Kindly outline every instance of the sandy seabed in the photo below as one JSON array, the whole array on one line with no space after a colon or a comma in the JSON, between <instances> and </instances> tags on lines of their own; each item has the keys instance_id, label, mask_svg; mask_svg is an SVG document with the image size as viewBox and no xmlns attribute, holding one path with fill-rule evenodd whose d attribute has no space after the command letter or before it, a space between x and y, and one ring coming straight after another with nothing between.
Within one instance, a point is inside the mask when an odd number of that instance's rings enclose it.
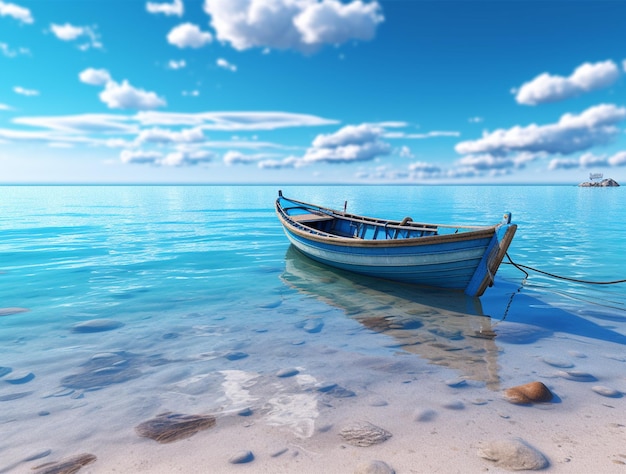
<instances>
[{"instance_id":1,"label":"sandy seabed","mask_svg":"<svg viewBox=\"0 0 626 474\"><path fill-rule=\"evenodd\" d=\"M3 430L14 436L2 456L5 472L39 472L32 468L81 453L92 453L98 459L80 470L89 473L206 473L260 472L267 473L354 473L367 462L381 460L398 473L433 473L506 472L510 470L477 455L482 445L497 440L520 438L544 455L550 465L542 471L569 473L622 473L626 471L626 385L626 356L620 355L621 346L608 343L602 348L584 339L554 338L546 351L545 342L514 347L498 354L497 365L508 367L503 380L477 380L473 374L434 365L410 354L371 356L339 351L323 344L295 344L292 355L306 351L312 367L294 366L285 371L285 352L281 353L281 365L262 373L238 369L245 359L234 361L232 369L196 374L170 385L169 390L153 395L141 379L83 394L85 398L51 397L40 401L41 411L63 402L44 416L25 416L18 424L5 412ZM136 425L164 411L215 415L217 424L190 437L165 444L137 436ZM541 380L555 394L552 402L532 405L515 405L504 399L503 389L533 380ZM353 446L339 435L343 428L357 421L366 421L393 434L384 442L367 447ZM233 464L231 458L242 451L250 451L254 457L249 463ZM7 460L33 457L47 450L52 451L42 459L8 465ZM498 326L499 333L520 332L515 322ZM157 370L152 376L165 382L172 374ZM320 379L311 372L334 374L333 380ZM601 387L613 390L612 397L595 392ZM5 410L20 401L3 402ZM611 380L608 388L602 380ZM271 358L272 348L265 350Z\"/></svg>"}]
</instances>

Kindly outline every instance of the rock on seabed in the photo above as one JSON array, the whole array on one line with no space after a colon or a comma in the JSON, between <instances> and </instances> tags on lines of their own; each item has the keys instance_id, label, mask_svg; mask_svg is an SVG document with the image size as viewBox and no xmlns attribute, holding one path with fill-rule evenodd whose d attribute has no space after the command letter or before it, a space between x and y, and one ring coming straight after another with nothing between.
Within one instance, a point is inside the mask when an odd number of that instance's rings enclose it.
<instances>
[{"instance_id":1,"label":"rock on seabed","mask_svg":"<svg viewBox=\"0 0 626 474\"><path fill-rule=\"evenodd\" d=\"M162 444L169 443L182 439L188 438L194 435L198 432L209 428L215 425L216 421L215 417L210 415L188 415L165 412L152 419L142 423L135 428L138 435L142 437L148 437Z\"/></svg>"},{"instance_id":2,"label":"rock on seabed","mask_svg":"<svg viewBox=\"0 0 626 474\"><path fill-rule=\"evenodd\" d=\"M381 443L390 438L392 434L384 429L368 422L356 422L340 430L340 436L348 443L355 446L365 447Z\"/></svg>"},{"instance_id":3,"label":"rock on seabed","mask_svg":"<svg viewBox=\"0 0 626 474\"><path fill-rule=\"evenodd\" d=\"M120 328L125 325L123 323L118 321L106 319L95 319L75 324L72 328L72 332L77 333L94 333L108 331Z\"/></svg>"},{"instance_id":4,"label":"rock on seabed","mask_svg":"<svg viewBox=\"0 0 626 474\"><path fill-rule=\"evenodd\" d=\"M505 390L504 393L505 398L511 403L518 404L544 403L553 400L553 393L541 382L536 381L513 387Z\"/></svg>"},{"instance_id":5,"label":"rock on seabed","mask_svg":"<svg viewBox=\"0 0 626 474\"><path fill-rule=\"evenodd\" d=\"M383 461L374 460L372 461L366 462L359 465L356 469L354 474L395 474L395 470Z\"/></svg>"},{"instance_id":6,"label":"rock on seabed","mask_svg":"<svg viewBox=\"0 0 626 474\"><path fill-rule=\"evenodd\" d=\"M86 453L65 458L59 461L46 463L33 468L33 472L36 474L70 474L78 472L83 467L96 461L97 457L95 455Z\"/></svg>"},{"instance_id":7,"label":"rock on seabed","mask_svg":"<svg viewBox=\"0 0 626 474\"><path fill-rule=\"evenodd\" d=\"M506 440L499 440L485 443L478 449L478 456L494 462L496 466L509 470L539 470L547 467L549 463L543 454L536 449L530 446L523 440L519 438L513 438Z\"/></svg>"}]
</instances>

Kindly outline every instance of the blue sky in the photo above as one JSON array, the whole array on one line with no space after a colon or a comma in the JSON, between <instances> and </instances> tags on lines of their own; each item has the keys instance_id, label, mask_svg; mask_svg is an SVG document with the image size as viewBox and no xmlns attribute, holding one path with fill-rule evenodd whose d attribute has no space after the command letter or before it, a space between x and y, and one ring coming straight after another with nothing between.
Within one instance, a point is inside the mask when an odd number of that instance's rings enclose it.
<instances>
[{"instance_id":1,"label":"blue sky","mask_svg":"<svg viewBox=\"0 0 626 474\"><path fill-rule=\"evenodd\" d=\"M487 183L579 183L592 172L626 182L626 1L607 1L297 0L0 0L0 183Z\"/></svg>"}]
</instances>

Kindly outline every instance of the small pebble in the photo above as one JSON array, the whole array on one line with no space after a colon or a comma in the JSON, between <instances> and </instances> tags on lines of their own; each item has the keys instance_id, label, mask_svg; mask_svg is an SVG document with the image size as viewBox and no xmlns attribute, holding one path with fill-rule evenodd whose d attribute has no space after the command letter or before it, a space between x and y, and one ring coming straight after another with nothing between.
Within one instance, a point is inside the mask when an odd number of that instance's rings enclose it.
<instances>
[{"instance_id":1,"label":"small pebble","mask_svg":"<svg viewBox=\"0 0 626 474\"><path fill-rule=\"evenodd\" d=\"M562 359L553 358L547 357L543 357L543 362L551 366L561 368L570 368L574 366L574 364L569 361Z\"/></svg>"},{"instance_id":2,"label":"small pebble","mask_svg":"<svg viewBox=\"0 0 626 474\"><path fill-rule=\"evenodd\" d=\"M395 474L395 471L389 465L382 461L375 460L367 462L358 465L354 473L355 474Z\"/></svg>"},{"instance_id":3,"label":"small pebble","mask_svg":"<svg viewBox=\"0 0 626 474\"><path fill-rule=\"evenodd\" d=\"M108 331L120 328L125 325L121 322L107 319L95 319L75 324L72 328L72 332L77 333L92 333Z\"/></svg>"},{"instance_id":4,"label":"small pebble","mask_svg":"<svg viewBox=\"0 0 626 474\"><path fill-rule=\"evenodd\" d=\"M479 406L488 404L488 400L480 398L478 399L471 400L471 404Z\"/></svg>"},{"instance_id":5,"label":"small pebble","mask_svg":"<svg viewBox=\"0 0 626 474\"><path fill-rule=\"evenodd\" d=\"M252 452L247 450L243 450L236 453L229 458L229 463L234 464L241 464L248 463L254 460L254 456Z\"/></svg>"},{"instance_id":6,"label":"small pebble","mask_svg":"<svg viewBox=\"0 0 626 474\"><path fill-rule=\"evenodd\" d=\"M586 358L587 356L587 355L583 353L578 351L572 350L573 351L568 351L568 354L573 357L580 358Z\"/></svg>"},{"instance_id":7,"label":"small pebble","mask_svg":"<svg viewBox=\"0 0 626 474\"><path fill-rule=\"evenodd\" d=\"M323 393L324 393L328 392L339 386L335 383L326 383L317 387L317 391Z\"/></svg>"},{"instance_id":8,"label":"small pebble","mask_svg":"<svg viewBox=\"0 0 626 474\"><path fill-rule=\"evenodd\" d=\"M414 420L417 422L428 422L432 421L436 418L437 414L435 410L429 409L419 409L414 412Z\"/></svg>"},{"instance_id":9,"label":"small pebble","mask_svg":"<svg viewBox=\"0 0 626 474\"><path fill-rule=\"evenodd\" d=\"M557 375L568 380L582 382L588 382L597 381L597 378L589 373L577 370L569 370L567 371L561 371L557 372Z\"/></svg>"},{"instance_id":10,"label":"small pebble","mask_svg":"<svg viewBox=\"0 0 626 474\"><path fill-rule=\"evenodd\" d=\"M600 395L607 397L618 398L622 396L622 393L619 391L605 386L601 386L597 385L592 387L592 390Z\"/></svg>"},{"instance_id":11,"label":"small pebble","mask_svg":"<svg viewBox=\"0 0 626 474\"><path fill-rule=\"evenodd\" d=\"M279 449L270 453L270 456L274 458L277 457L278 457L284 454L288 451L288 448L286 447Z\"/></svg>"},{"instance_id":12,"label":"small pebble","mask_svg":"<svg viewBox=\"0 0 626 474\"><path fill-rule=\"evenodd\" d=\"M11 384L24 384L29 382L35 378L35 376L32 372L21 371L17 372L13 372L4 378L5 381Z\"/></svg>"},{"instance_id":13,"label":"small pebble","mask_svg":"<svg viewBox=\"0 0 626 474\"><path fill-rule=\"evenodd\" d=\"M285 368L287 369L282 369L277 372L276 376L280 378L286 378L294 376L298 374L299 372L300 371L294 368Z\"/></svg>"},{"instance_id":14,"label":"small pebble","mask_svg":"<svg viewBox=\"0 0 626 474\"><path fill-rule=\"evenodd\" d=\"M453 388L458 388L467 385L467 384L466 380L460 378L456 378L454 379L450 379L445 381L445 384Z\"/></svg>"},{"instance_id":15,"label":"small pebble","mask_svg":"<svg viewBox=\"0 0 626 474\"><path fill-rule=\"evenodd\" d=\"M323 319L316 318L307 320L303 327L304 330L309 333L318 333L322 331L324 324L322 320Z\"/></svg>"},{"instance_id":16,"label":"small pebble","mask_svg":"<svg viewBox=\"0 0 626 474\"><path fill-rule=\"evenodd\" d=\"M447 409L454 410L461 410L465 408L465 407L464 403L460 400L450 400L443 403L442 402L442 407Z\"/></svg>"},{"instance_id":17,"label":"small pebble","mask_svg":"<svg viewBox=\"0 0 626 474\"><path fill-rule=\"evenodd\" d=\"M230 352L224 355L224 356L227 360L234 361L242 359L248 357L248 354L244 352Z\"/></svg>"},{"instance_id":18,"label":"small pebble","mask_svg":"<svg viewBox=\"0 0 626 474\"><path fill-rule=\"evenodd\" d=\"M251 416L253 413L252 409L248 407L241 410L236 414L239 416L245 416L243 417Z\"/></svg>"},{"instance_id":19,"label":"small pebble","mask_svg":"<svg viewBox=\"0 0 626 474\"><path fill-rule=\"evenodd\" d=\"M369 402L369 406L376 407L388 406L388 403L385 399L378 397L374 398L372 398Z\"/></svg>"},{"instance_id":20,"label":"small pebble","mask_svg":"<svg viewBox=\"0 0 626 474\"><path fill-rule=\"evenodd\" d=\"M483 443L478 452L478 456L491 461L495 462L495 466L514 471L523 470L539 470L547 467L549 463L542 453L527 444L524 440L517 438L493 441L488 443Z\"/></svg>"}]
</instances>

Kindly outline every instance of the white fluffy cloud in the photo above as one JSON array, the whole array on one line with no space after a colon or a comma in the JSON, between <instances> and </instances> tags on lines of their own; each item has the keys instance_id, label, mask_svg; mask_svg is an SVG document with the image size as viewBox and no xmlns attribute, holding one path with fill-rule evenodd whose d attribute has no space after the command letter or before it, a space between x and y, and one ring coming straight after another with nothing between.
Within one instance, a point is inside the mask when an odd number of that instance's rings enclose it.
<instances>
[{"instance_id":1,"label":"white fluffy cloud","mask_svg":"<svg viewBox=\"0 0 626 474\"><path fill-rule=\"evenodd\" d=\"M111 81L107 82L104 89L99 95L102 102L106 104L109 108L116 109L130 109L147 110L156 108L167 105L165 100L161 98L155 93L136 88L129 84L128 80L123 80L121 84Z\"/></svg>"},{"instance_id":2,"label":"white fluffy cloud","mask_svg":"<svg viewBox=\"0 0 626 474\"><path fill-rule=\"evenodd\" d=\"M391 146L387 143L380 140L383 133L382 128L369 124L362 124L357 126L349 125L344 127L332 134L320 134L313 140L312 146L308 148L302 157L290 156L283 160L268 160L260 162L260 168L290 168L310 165L316 163L346 163L370 161L380 156L391 154Z\"/></svg>"},{"instance_id":3,"label":"white fluffy cloud","mask_svg":"<svg viewBox=\"0 0 626 474\"><path fill-rule=\"evenodd\" d=\"M343 3L337 0L205 0L204 9L211 17L211 24L215 30L220 41L230 43L236 50L243 50L255 47L282 49L294 49L302 51L314 51L324 44L340 44L350 40L369 40L373 38L378 24L384 21L378 2L365 3L360 0Z\"/></svg>"},{"instance_id":4,"label":"white fluffy cloud","mask_svg":"<svg viewBox=\"0 0 626 474\"><path fill-rule=\"evenodd\" d=\"M156 93L147 91L133 87L126 79L120 84L113 80L107 70L101 69L88 68L79 74L80 80L85 83L98 86L104 85L104 89L99 95L102 102L112 109L129 109L148 110L157 108L166 105L165 100L159 97Z\"/></svg>"},{"instance_id":5,"label":"white fluffy cloud","mask_svg":"<svg viewBox=\"0 0 626 474\"><path fill-rule=\"evenodd\" d=\"M5 2L0 0L0 16L8 16L13 18L23 23L32 24L34 20L31 13L29 9L20 6L16 4Z\"/></svg>"},{"instance_id":6,"label":"white fluffy cloud","mask_svg":"<svg viewBox=\"0 0 626 474\"><path fill-rule=\"evenodd\" d=\"M85 36L88 40L88 43L83 43L78 46L80 50L86 50L90 48L95 48L97 49L102 48L99 35L95 29L91 27L81 26L75 26L68 23L61 25L51 24L51 30L57 38L63 41L73 41Z\"/></svg>"},{"instance_id":7,"label":"white fluffy cloud","mask_svg":"<svg viewBox=\"0 0 626 474\"><path fill-rule=\"evenodd\" d=\"M568 114L563 115L557 123L540 126L535 124L524 127L516 126L508 130L500 129L490 133L485 132L480 139L461 142L454 147L459 154L475 154L486 153L494 155L505 155L511 152L541 152L567 154L588 149L593 146L607 143L619 134L619 128L615 126L626 118L626 108L616 106L612 104L602 104L588 109L578 115Z\"/></svg>"},{"instance_id":8,"label":"white fluffy cloud","mask_svg":"<svg viewBox=\"0 0 626 474\"><path fill-rule=\"evenodd\" d=\"M178 47L179 48L201 48L206 44L211 42L213 38L211 33L201 31L199 27L191 23L184 23L175 27L168 33L167 38L169 43Z\"/></svg>"},{"instance_id":9,"label":"white fluffy cloud","mask_svg":"<svg viewBox=\"0 0 626 474\"><path fill-rule=\"evenodd\" d=\"M170 3L146 2L146 9L149 13L156 14L160 13L169 16L175 15L181 17L184 12L184 6L182 0L174 0Z\"/></svg>"},{"instance_id":10,"label":"white fluffy cloud","mask_svg":"<svg viewBox=\"0 0 626 474\"><path fill-rule=\"evenodd\" d=\"M608 158L607 162L608 160L609 165L614 166L626 166L626 151L621 151Z\"/></svg>"},{"instance_id":11,"label":"white fluffy cloud","mask_svg":"<svg viewBox=\"0 0 626 474\"><path fill-rule=\"evenodd\" d=\"M109 72L105 69L99 69L89 68L79 73L79 79L84 83L92 85L104 85L112 80Z\"/></svg>"},{"instance_id":12,"label":"white fluffy cloud","mask_svg":"<svg viewBox=\"0 0 626 474\"><path fill-rule=\"evenodd\" d=\"M610 86L619 78L619 67L612 61L608 60L603 62L593 63L585 63L578 67L569 77L565 77L544 73L538 76L531 81L523 84L517 92L516 101L521 104L532 105L558 101L573 97L591 91Z\"/></svg>"},{"instance_id":13,"label":"white fluffy cloud","mask_svg":"<svg viewBox=\"0 0 626 474\"><path fill-rule=\"evenodd\" d=\"M349 125L332 134L323 134L317 136L302 158L303 163L325 162L330 163L341 163L372 160L379 156L388 155L391 151L391 145L380 140L384 129L366 124L355 126Z\"/></svg>"}]
</instances>

